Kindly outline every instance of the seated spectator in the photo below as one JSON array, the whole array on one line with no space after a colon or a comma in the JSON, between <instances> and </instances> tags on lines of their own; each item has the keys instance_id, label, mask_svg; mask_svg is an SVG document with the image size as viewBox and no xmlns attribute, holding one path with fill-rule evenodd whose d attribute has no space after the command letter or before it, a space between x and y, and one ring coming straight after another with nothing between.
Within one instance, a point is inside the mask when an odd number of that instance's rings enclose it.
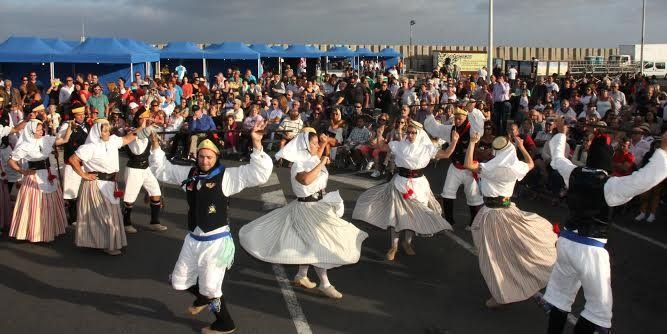
<instances>
[{"instance_id":1,"label":"seated spectator","mask_svg":"<svg viewBox=\"0 0 667 334\"><path fill-rule=\"evenodd\" d=\"M619 142L619 146L616 150L613 156L613 167L612 176L626 176L632 174L635 168L635 158L634 154L630 150L630 138L625 137Z\"/></svg>"},{"instance_id":2,"label":"seated spectator","mask_svg":"<svg viewBox=\"0 0 667 334\"><path fill-rule=\"evenodd\" d=\"M237 154L237 147L241 133L237 131L241 123L236 123L234 115L230 114L226 116L226 121L224 127L223 139L224 147L227 153L233 154Z\"/></svg>"},{"instance_id":3,"label":"seated spectator","mask_svg":"<svg viewBox=\"0 0 667 334\"><path fill-rule=\"evenodd\" d=\"M373 129L370 141L370 146L372 150L371 155L373 159L373 165L374 170L370 176L374 178L381 176L384 172L385 164L381 164L380 161L388 156L389 149L388 142L389 134L391 130L388 124L389 120L389 114L381 113L378 117L376 128Z\"/></svg>"},{"instance_id":4,"label":"seated spectator","mask_svg":"<svg viewBox=\"0 0 667 334\"><path fill-rule=\"evenodd\" d=\"M111 128L111 134L121 137L125 136L126 132L126 122L120 117L122 112L117 108L113 108L112 112L111 112L109 117L109 121Z\"/></svg>"},{"instance_id":5,"label":"seated spectator","mask_svg":"<svg viewBox=\"0 0 667 334\"><path fill-rule=\"evenodd\" d=\"M194 114L188 128L190 135L189 150L189 154L188 158L194 162L196 158L197 147L199 140L206 137L207 132L215 131L216 127L211 117L203 113L203 111L197 106L193 106L192 110Z\"/></svg>"},{"instance_id":6,"label":"seated spectator","mask_svg":"<svg viewBox=\"0 0 667 334\"><path fill-rule=\"evenodd\" d=\"M241 135L239 140L239 144L237 148L241 151L242 155L240 160L247 160L249 159L251 139L250 137L250 133L255 125L255 124L260 123L266 121L260 114L260 107L258 104L254 104L249 108L250 112L249 114L244 120L242 126L242 130Z\"/></svg>"},{"instance_id":7,"label":"seated spectator","mask_svg":"<svg viewBox=\"0 0 667 334\"><path fill-rule=\"evenodd\" d=\"M364 117L358 117L356 120L355 126L350 132L344 143L344 147L351 155L353 164L356 166L360 166L369 170L374 166L372 160L369 161L371 150L370 142L371 136L371 132L366 126L366 122Z\"/></svg>"},{"instance_id":8,"label":"seated spectator","mask_svg":"<svg viewBox=\"0 0 667 334\"><path fill-rule=\"evenodd\" d=\"M280 131L286 131L279 134L280 140L278 149L281 149L300 132L303 127L303 122L297 110L293 109L289 112L289 117L282 120L280 124L277 129Z\"/></svg>"}]
</instances>

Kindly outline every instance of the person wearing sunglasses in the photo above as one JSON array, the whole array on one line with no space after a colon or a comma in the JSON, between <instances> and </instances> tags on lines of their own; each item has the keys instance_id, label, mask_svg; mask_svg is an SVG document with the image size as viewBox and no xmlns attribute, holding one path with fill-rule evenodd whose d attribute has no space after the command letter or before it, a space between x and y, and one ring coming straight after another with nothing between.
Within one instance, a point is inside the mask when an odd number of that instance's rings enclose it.
<instances>
[{"instance_id":1,"label":"person wearing sunglasses","mask_svg":"<svg viewBox=\"0 0 667 334\"><path fill-rule=\"evenodd\" d=\"M390 246L386 254L386 259L390 261L394 260L398 250L400 232L404 231L404 237L402 247L406 255L412 256L416 254L412 244L412 240L415 234L422 236L430 236L444 230L452 230L451 226L441 215L441 207L431 191L429 183L424 174L424 170L433 158L438 159L447 158L453 151L454 144L447 150L441 150L433 144L420 123L413 121L408 121L404 139L394 139L388 143L388 148L394 156L396 166L398 170L390 182L379 185L369 189L360 195L353 211L352 218L363 221L380 228L389 230L390 237ZM399 128L398 138L403 138L403 130Z\"/></svg>"}]
</instances>

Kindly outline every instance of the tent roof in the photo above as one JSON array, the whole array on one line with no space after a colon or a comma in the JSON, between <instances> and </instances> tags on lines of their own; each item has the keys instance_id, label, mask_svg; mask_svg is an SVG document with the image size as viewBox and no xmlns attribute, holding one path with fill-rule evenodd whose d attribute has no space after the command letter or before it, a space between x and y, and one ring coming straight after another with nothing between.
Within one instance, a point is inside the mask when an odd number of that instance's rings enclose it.
<instances>
[{"instance_id":1,"label":"tent roof","mask_svg":"<svg viewBox=\"0 0 667 334\"><path fill-rule=\"evenodd\" d=\"M377 54L380 57L393 58L402 56L401 55L401 54L393 48L388 47L383 49Z\"/></svg>"},{"instance_id":2,"label":"tent roof","mask_svg":"<svg viewBox=\"0 0 667 334\"><path fill-rule=\"evenodd\" d=\"M262 57L279 57L280 52L283 52L270 47L269 48L267 44L252 44L249 48L259 53L261 58Z\"/></svg>"},{"instance_id":3,"label":"tent roof","mask_svg":"<svg viewBox=\"0 0 667 334\"><path fill-rule=\"evenodd\" d=\"M357 54L353 51L347 47L343 46L338 47L338 46L332 48L325 52L325 55L331 58L349 58L357 56Z\"/></svg>"},{"instance_id":4,"label":"tent roof","mask_svg":"<svg viewBox=\"0 0 667 334\"><path fill-rule=\"evenodd\" d=\"M32 37L10 37L0 45L0 62L14 62L19 63L42 62L52 62L54 58L54 55L61 53L61 51L56 50L40 38Z\"/></svg>"},{"instance_id":5,"label":"tent roof","mask_svg":"<svg viewBox=\"0 0 667 334\"><path fill-rule=\"evenodd\" d=\"M259 59L261 55L244 44L239 42L225 42L217 45L213 45L205 50L205 59Z\"/></svg>"},{"instance_id":6,"label":"tent roof","mask_svg":"<svg viewBox=\"0 0 667 334\"><path fill-rule=\"evenodd\" d=\"M131 50L137 53L144 54L155 55L159 54L159 50L150 50L148 45L142 42L132 39L125 38L122 38L118 39L120 42Z\"/></svg>"},{"instance_id":7,"label":"tent roof","mask_svg":"<svg viewBox=\"0 0 667 334\"><path fill-rule=\"evenodd\" d=\"M65 41L59 38L42 38L43 41L57 51L62 52L70 52L73 47L70 45Z\"/></svg>"},{"instance_id":8,"label":"tent roof","mask_svg":"<svg viewBox=\"0 0 667 334\"><path fill-rule=\"evenodd\" d=\"M169 42L160 52L160 58L165 59L169 58L180 59L203 59L205 56L205 52L193 43L189 42Z\"/></svg>"},{"instance_id":9,"label":"tent roof","mask_svg":"<svg viewBox=\"0 0 667 334\"><path fill-rule=\"evenodd\" d=\"M123 64L156 61L160 59L158 53L148 53L148 51L141 52L128 46L120 40L113 38L88 38L85 42L74 48L70 52L56 56L55 60L59 62L70 63L100 63ZM129 43L137 48L137 44Z\"/></svg>"},{"instance_id":10,"label":"tent roof","mask_svg":"<svg viewBox=\"0 0 667 334\"><path fill-rule=\"evenodd\" d=\"M303 44L292 44L285 50L282 56L284 58L318 58L322 56L322 53L318 51L311 47L307 46Z\"/></svg>"},{"instance_id":11,"label":"tent roof","mask_svg":"<svg viewBox=\"0 0 667 334\"><path fill-rule=\"evenodd\" d=\"M367 48L359 48L355 51L358 56L363 57L374 57L378 55Z\"/></svg>"}]
</instances>

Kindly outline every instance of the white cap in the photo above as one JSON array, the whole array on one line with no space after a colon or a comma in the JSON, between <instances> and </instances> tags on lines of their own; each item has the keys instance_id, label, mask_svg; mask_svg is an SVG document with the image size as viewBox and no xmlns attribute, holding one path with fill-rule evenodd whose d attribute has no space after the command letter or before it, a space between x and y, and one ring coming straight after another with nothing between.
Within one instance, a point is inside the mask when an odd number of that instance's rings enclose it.
<instances>
[{"instance_id":1,"label":"white cap","mask_svg":"<svg viewBox=\"0 0 667 334\"><path fill-rule=\"evenodd\" d=\"M134 109L139 107L139 105L134 102L130 102L129 107L130 109Z\"/></svg>"}]
</instances>

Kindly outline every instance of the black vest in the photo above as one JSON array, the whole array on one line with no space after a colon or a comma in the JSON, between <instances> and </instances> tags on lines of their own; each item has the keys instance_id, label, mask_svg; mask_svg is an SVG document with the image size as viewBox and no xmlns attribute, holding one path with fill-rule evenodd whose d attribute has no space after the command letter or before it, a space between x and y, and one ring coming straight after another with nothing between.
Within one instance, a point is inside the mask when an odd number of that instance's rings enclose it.
<instances>
[{"instance_id":1,"label":"black vest","mask_svg":"<svg viewBox=\"0 0 667 334\"><path fill-rule=\"evenodd\" d=\"M464 164L466 152L469 144L470 138L470 129L469 122L466 120L464 124L457 128L453 126L452 131L458 131L460 136L453 153L450 157L451 162L455 164Z\"/></svg>"},{"instance_id":2,"label":"black vest","mask_svg":"<svg viewBox=\"0 0 667 334\"><path fill-rule=\"evenodd\" d=\"M572 171L569 180L569 186L567 194L567 202L570 212L570 216L564 227L569 230L577 230L580 235L588 237L603 238L607 238L607 233L608 225L601 223L607 221L609 209L604 196L604 185L609 177L606 173L600 170L595 170L578 167Z\"/></svg>"},{"instance_id":3,"label":"black vest","mask_svg":"<svg viewBox=\"0 0 667 334\"><path fill-rule=\"evenodd\" d=\"M151 144L149 142L148 144L143 152L139 154L135 154L130 150L128 148L128 156L129 158L127 163L127 167L131 168L140 169L145 169L149 167L149 157L151 148Z\"/></svg>"},{"instance_id":4,"label":"black vest","mask_svg":"<svg viewBox=\"0 0 667 334\"><path fill-rule=\"evenodd\" d=\"M188 229L193 232L197 226L204 232L209 232L218 228L228 225L227 217L227 213L229 201L222 191L222 182L224 174L224 169L221 173L207 180L196 181L186 184L187 201L189 206L188 215ZM195 175L197 168L193 167L190 172L188 177ZM201 183L200 189L197 189L197 183Z\"/></svg>"},{"instance_id":5,"label":"black vest","mask_svg":"<svg viewBox=\"0 0 667 334\"><path fill-rule=\"evenodd\" d=\"M68 159L75 153L79 146L85 144L90 128L86 123L81 124L77 124L72 131L69 141L64 145L64 160L67 164ZM83 130L82 127L85 127L86 131Z\"/></svg>"}]
</instances>

